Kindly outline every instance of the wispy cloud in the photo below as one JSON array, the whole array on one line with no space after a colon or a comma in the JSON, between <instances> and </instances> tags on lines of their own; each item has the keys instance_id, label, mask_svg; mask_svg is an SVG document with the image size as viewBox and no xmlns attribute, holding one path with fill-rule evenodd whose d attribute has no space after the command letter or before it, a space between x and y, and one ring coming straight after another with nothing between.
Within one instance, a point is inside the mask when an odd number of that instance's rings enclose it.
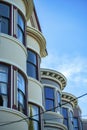
<instances>
[{"instance_id":1,"label":"wispy cloud","mask_svg":"<svg viewBox=\"0 0 87 130\"><path fill-rule=\"evenodd\" d=\"M82 57L77 56L70 58L72 57L67 56L63 56L59 57L55 55L51 55L53 54L49 55L46 59L44 59L41 65L41 67L43 67L53 69L59 71L65 75L67 79L68 78L70 80L74 80L72 79L74 75L78 76L78 78L76 77L73 79L78 80L79 80L81 75L79 74L83 73L87 73L87 59L85 59Z\"/></svg>"},{"instance_id":2,"label":"wispy cloud","mask_svg":"<svg viewBox=\"0 0 87 130\"><path fill-rule=\"evenodd\" d=\"M51 52L47 58L43 59L41 66L41 67L46 68L47 68L59 71L60 72L63 74L64 74L67 79L67 85L64 90L65 91L73 94L77 97L87 92L87 58L80 57L79 55L71 57L66 55L62 56L57 56L59 55L53 54ZM87 96L86 96L80 99L79 100L79 104L82 110L82 112L87 114L87 109L84 105L84 102L87 107L87 103L85 101L87 100Z\"/></svg>"}]
</instances>

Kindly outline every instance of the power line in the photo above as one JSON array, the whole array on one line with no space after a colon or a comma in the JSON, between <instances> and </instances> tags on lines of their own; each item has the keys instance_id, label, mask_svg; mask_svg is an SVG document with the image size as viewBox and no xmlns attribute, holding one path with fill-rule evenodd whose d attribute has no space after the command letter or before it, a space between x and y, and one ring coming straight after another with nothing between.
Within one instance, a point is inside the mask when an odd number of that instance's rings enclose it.
<instances>
[{"instance_id":1,"label":"power line","mask_svg":"<svg viewBox=\"0 0 87 130\"><path fill-rule=\"evenodd\" d=\"M38 114L36 114L30 117L25 118L15 121L13 121L1 124L0 126L3 126L12 124L20 122L24 120L26 120L33 117L43 114L48 111L51 111L61 106L66 105L66 104L71 102L75 100L83 97L87 95L87 93L86 93L82 95L80 95L80 96L75 98L75 99L70 100L70 101L57 106L52 108L52 109L47 110L42 112Z\"/></svg>"},{"instance_id":2,"label":"power line","mask_svg":"<svg viewBox=\"0 0 87 130\"><path fill-rule=\"evenodd\" d=\"M30 118L28 117L26 118L25 118L15 121L8 122L6 123L0 124L0 126L3 126L12 124L20 122L24 120L26 120Z\"/></svg>"},{"instance_id":3,"label":"power line","mask_svg":"<svg viewBox=\"0 0 87 130\"><path fill-rule=\"evenodd\" d=\"M87 95L87 93L86 93L82 95L80 95L80 96L73 99L68 102L62 103L64 104L59 104L59 105L50 109L40 113L40 115L48 111L51 111L57 108L67 104L70 103L75 100L83 97ZM34 114L36 115L31 116L31 118L38 115L39 114Z\"/></svg>"}]
</instances>

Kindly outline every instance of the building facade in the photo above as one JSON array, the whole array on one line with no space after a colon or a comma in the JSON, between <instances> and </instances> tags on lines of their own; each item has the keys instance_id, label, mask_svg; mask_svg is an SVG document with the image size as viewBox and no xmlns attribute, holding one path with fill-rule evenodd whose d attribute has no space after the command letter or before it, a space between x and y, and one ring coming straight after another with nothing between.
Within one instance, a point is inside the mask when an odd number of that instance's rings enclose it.
<instances>
[{"instance_id":1,"label":"building facade","mask_svg":"<svg viewBox=\"0 0 87 130\"><path fill-rule=\"evenodd\" d=\"M67 130L67 128L63 123L63 116L61 112L61 99L62 91L66 85L66 78L60 73L52 70L46 69L41 69L41 82L43 85L43 103L45 110L44 115L43 113L44 126L44 130Z\"/></svg>"},{"instance_id":2,"label":"building facade","mask_svg":"<svg viewBox=\"0 0 87 130\"><path fill-rule=\"evenodd\" d=\"M53 70L45 69L40 69L41 58L46 57L47 55L46 42L45 38L42 33L33 1L34 0L0 0L0 130L42 130L83 130L79 128L81 127L74 126L72 119L67 122L69 127L63 122L67 123L66 118L64 114L66 112L65 108L67 108L70 115L70 110L73 116L69 115L68 118L71 116L72 118L76 115L78 117L76 110L78 111L77 106L77 100L75 100L70 103L71 99L76 99L73 95L67 93L63 93L62 91L66 85L66 80L65 76L60 73ZM79 125L81 125L80 120L83 122L79 117ZM62 104L66 102L66 105ZM86 126L83 127L86 128Z\"/></svg>"},{"instance_id":3,"label":"building facade","mask_svg":"<svg viewBox=\"0 0 87 130\"><path fill-rule=\"evenodd\" d=\"M80 107L78 105L78 101L76 97L70 93L64 92L63 91L66 86L66 81L67 83L65 76L61 74L61 73L54 70L46 69L41 69L41 82L43 85L43 103L45 110L43 115L44 125L44 130L86 130L87 125L87 121L86 119L82 119L82 113Z\"/></svg>"},{"instance_id":4,"label":"building facade","mask_svg":"<svg viewBox=\"0 0 87 130\"><path fill-rule=\"evenodd\" d=\"M0 129L3 130L13 130L11 129L18 130L27 130L32 128L33 129L42 129L41 122L40 112L44 110L43 108L42 99L42 85L40 82L40 66L41 58L46 56L47 55L46 46L46 41L44 37L41 32L41 30L34 6L32 0L3 0L5 1L0 0ZM39 114L36 116L31 118L31 116L37 114Z\"/></svg>"}]
</instances>

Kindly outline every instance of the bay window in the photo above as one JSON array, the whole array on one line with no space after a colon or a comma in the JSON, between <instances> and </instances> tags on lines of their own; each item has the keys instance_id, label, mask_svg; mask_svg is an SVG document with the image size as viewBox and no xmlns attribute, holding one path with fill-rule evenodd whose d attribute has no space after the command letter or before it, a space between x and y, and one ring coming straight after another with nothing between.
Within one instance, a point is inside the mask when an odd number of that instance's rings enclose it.
<instances>
[{"instance_id":1,"label":"bay window","mask_svg":"<svg viewBox=\"0 0 87 130\"><path fill-rule=\"evenodd\" d=\"M25 113L25 80L23 76L18 72L17 75L17 82L18 96L18 110L24 113Z\"/></svg>"},{"instance_id":2,"label":"bay window","mask_svg":"<svg viewBox=\"0 0 87 130\"><path fill-rule=\"evenodd\" d=\"M54 103L55 99L54 98L54 89L50 87L45 87L45 109L49 111L55 111L54 106L55 108Z\"/></svg>"},{"instance_id":3,"label":"bay window","mask_svg":"<svg viewBox=\"0 0 87 130\"><path fill-rule=\"evenodd\" d=\"M39 107L35 105L29 104L29 118L30 116L29 121L29 129L32 130L40 130L40 108Z\"/></svg>"}]
</instances>

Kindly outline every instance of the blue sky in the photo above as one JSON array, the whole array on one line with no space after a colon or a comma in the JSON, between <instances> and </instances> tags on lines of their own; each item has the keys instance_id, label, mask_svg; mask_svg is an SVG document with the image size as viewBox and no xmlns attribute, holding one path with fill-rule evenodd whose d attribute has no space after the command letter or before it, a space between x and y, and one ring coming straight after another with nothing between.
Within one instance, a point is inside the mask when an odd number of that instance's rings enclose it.
<instances>
[{"instance_id":1,"label":"blue sky","mask_svg":"<svg viewBox=\"0 0 87 130\"><path fill-rule=\"evenodd\" d=\"M64 91L74 94L77 97L87 92L87 0L54 0L56 1L50 0L34 0L37 13L42 30L42 32L44 36L46 39L48 54L48 56L44 58L43 58L42 62L41 67L47 68L59 71L60 72L66 76L67 80L67 85ZM82 116L87 115L87 96L84 97L79 99L79 104L82 110Z\"/></svg>"}]
</instances>

